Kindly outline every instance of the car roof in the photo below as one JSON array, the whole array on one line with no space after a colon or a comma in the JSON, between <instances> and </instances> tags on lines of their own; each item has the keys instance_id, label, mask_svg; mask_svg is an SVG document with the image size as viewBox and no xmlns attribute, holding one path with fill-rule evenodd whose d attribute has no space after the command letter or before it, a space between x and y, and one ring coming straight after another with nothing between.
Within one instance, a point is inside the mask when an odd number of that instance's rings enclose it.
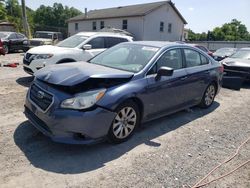
<instances>
[{"instance_id":1,"label":"car roof","mask_svg":"<svg viewBox=\"0 0 250 188\"><path fill-rule=\"evenodd\" d=\"M159 41L134 41L136 42L131 42L131 44L135 44L149 46L160 48L164 47L179 46L187 46L186 44L182 44L175 42Z\"/></svg>"},{"instance_id":2,"label":"car roof","mask_svg":"<svg viewBox=\"0 0 250 188\"><path fill-rule=\"evenodd\" d=\"M250 50L250 48L242 48L239 50Z\"/></svg>"},{"instance_id":3,"label":"car roof","mask_svg":"<svg viewBox=\"0 0 250 188\"><path fill-rule=\"evenodd\" d=\"M9 35L7 34L16 33L14 32L10 32L4 31L0 31L0 33L3 33Z\"/></svg>"},{"instance_id":4,"label":"car roof","mask_svg":"<svg viewBox=\"0 0 250 188\"><path fill-rule=\"evenodd\" d=\"M60 33L62 32L58 32L48 31L37 31L35 32L44 33Z\"/></svg>"},{"instance_id":5,"label":"car roof","mask_svg":"<svg viewBox=\"0 0 250 188\"><path fill-rule=\"evenodd\" d=\"M133 37L123 34L119 33L107 32L80 32L75 35L81 35L89 37L94 36L117 36L122 37L131 38Z\"/></svg>"}]
</instances>

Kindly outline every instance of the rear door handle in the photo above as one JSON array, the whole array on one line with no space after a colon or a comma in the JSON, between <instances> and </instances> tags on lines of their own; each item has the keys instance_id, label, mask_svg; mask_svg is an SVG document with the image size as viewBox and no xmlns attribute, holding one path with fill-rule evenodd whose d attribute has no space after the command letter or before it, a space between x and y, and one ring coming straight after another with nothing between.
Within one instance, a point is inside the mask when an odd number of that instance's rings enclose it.
<instances>
[{"instance_id":1,"label":"rear door handle","mask_svg":"<svg viewBox=\"0 0 250 188\"><path fill-rule=\"evenodd\" d=\"M187 76L183 76L185 77L181 77L180 80L183 81L187 79L189 77Z\"/></svg>"}]
</instances>

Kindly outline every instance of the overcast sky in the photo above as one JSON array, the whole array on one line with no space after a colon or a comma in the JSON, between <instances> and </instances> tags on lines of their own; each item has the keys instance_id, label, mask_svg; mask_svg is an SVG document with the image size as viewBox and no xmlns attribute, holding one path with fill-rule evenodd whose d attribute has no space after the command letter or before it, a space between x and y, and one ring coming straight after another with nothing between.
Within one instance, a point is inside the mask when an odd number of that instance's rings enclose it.
<instances>
[{"instance_id":1,"label":"overcast sky","mask_svg":"<svg viewBox=\"0 0 250 188\"><path fill-rule=\"evenodd\" d=\"M187 21L188 25L185 27L191 29L196 32L201 32L211 30L216 26L220 26L225 23L230 21L235 18L239 20L247 26L249 33L250 31L250 0L172 0L175 4L177 8ZM75 7L83 12L85 7L89 10L129 5L133 4L137 4L153 2L160 1L158 0L102 0L43 0L42 2L37 0L26 0L26 5L34 10L38 8L41 4L52 6L54 2L61 3L64 5Z\"/></svg>"}]
</instances>

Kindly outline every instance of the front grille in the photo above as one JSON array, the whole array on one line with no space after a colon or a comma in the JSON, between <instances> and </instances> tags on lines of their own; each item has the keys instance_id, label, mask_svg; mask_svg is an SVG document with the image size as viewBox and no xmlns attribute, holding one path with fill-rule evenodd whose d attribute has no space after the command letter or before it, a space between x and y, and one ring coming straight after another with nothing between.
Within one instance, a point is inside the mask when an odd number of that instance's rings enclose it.
<instances>
[{"instance_id":1,"label":"front grille","mask_svg":"<svg viewBox=\"0 0 250 188\"><path fill-rule=\"evenodd\" d=\"M33 46L40 46L41 45L41 41L30 41L30 45Z\"/></svg>"},{"instance_id":2,"label":"front grille","mask_svg":"<svg viewBox=\"0 0 250 188\"><path fill-rule=\"evenodd\" d=\"M52 95L48 93L44 90L37 86L38 85L33 84L30 89L30 97L31 101L35 103L39 108L44 111L48 110L49 106L51 105L53 101L53 97Z\"/></svg>"},{"instance_id":3,"label":"front grille","mask_svg":"<svg viewBox=\"0 0 250 188\"><path fill-rule=\"evenodd\" d=\"M29 60L32 55L33 54L27 53L25 55L25 59Z\"/></svg>"},{"instance_id":4,"label":"front grille","mask_svg":"<svg viewBox=\"0 0 250 188\"><path fill-rule=\"evenodd\" d=\"M224 65L224 68L227 70L237 71L244 72L250 72L250 68L246 67L229 66L225 65Z\"/></svg>"},{"instance_id":5,"label":"front grille","mask_svg":"<svg viewBox=\"0 0 250 188\"><path fill-rule=\"evenodd\" d=\"M39 126L40 127L47 132L51 134L52 133L48 126L40 119L30 110L25 106L25 113L30 120L35 122L36 126Z\"/></svg>"},{"instance_id":6,"label":"front grille","mask_svg":"<svg viewBox=\"0 0 250 188\"><path fill-rule=\"evenodd\" d=\"M23 64L28 65L31 63L25 59L23 59Z\"/></svg>"}]
</instances>

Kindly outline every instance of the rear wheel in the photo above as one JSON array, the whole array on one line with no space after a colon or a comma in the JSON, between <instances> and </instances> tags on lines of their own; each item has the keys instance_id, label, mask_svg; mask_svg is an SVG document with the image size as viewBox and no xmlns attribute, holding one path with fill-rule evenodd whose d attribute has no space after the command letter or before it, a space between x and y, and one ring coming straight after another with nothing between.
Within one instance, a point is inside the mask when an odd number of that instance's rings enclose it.
<instances>
[{"instance_id":1,"label":"rear wheel","mask_svg":"<svg viewBox=\"0 0 250 188\"><path fill-rule=\"evenodd\" d=\"M114 119L111 125L109 130L108 137L109 141L113 143L120 143L126 141L134 132L136 128L140 122L140 115L138 106L133 102L131 101L129 101L122 104L117 108L116 112L117 114Z\"/></svg>"},{"instance_id":2,"label":"rear wheel","mask_svg":"<svg viewBox=\"0 0 250 188\"><path fill-rule=\"evenodd\" d=\"M203 97L201 102L199 106L203 108L207 108L211 106L213 104L216 93L216 88L215 83L214 85L213 83L209 85L206 90Z\"/></svg>"}]
</instances>

